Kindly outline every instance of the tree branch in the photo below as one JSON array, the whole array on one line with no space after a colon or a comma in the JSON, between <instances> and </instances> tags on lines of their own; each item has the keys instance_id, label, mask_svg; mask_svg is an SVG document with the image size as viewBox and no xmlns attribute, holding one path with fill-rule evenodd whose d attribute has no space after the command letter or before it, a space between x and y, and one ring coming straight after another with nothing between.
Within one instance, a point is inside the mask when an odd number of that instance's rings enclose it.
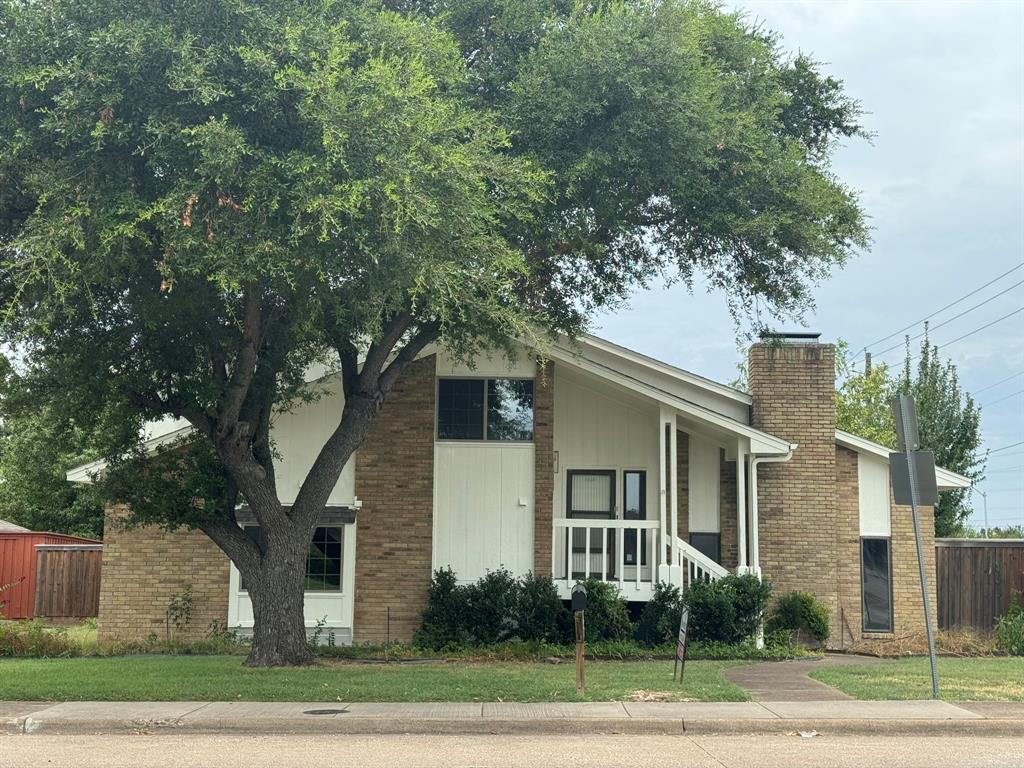
<instances>
[{"instance_id":1,"label":"tree branch","mask_svg":"<svg viewBox=\"0 0 1024 768\"><path fill-rule=\"evenodd\" d=\"M397 344L413 324L414 319L408 310L403 309L388 320L380 339L371 344L365 357L359 379L359 390L364 393L375 392L378 388L378 378L388 358Z\"/></svg>"},{"instance_id":2,"label":"tree branch","mask_svg":"<svg viewBox=\"0 0 1024 768\"><path fill-rule=\"evenodd\" d=\"M425 347L437 339L440 331L440 323L433 321L422 325L379 376L378 383L379 391L382 397L387 395L397 379L404 370L422 351Z\"/></svg>"},{"instance_id":3,"label":"tree branch","mask_svg":"<svg viewBox=\"0 0 1024 768\"><path fill-rule=\"evenodd\" d=\"M257 366L263 331L262 294L255 286L249 286L245 291L242 341L239 346L230 379L221 399L218 410L216 439L222 440L228 437L235 430L241 410L249 391Z\"/></svg>"}]
</instances>

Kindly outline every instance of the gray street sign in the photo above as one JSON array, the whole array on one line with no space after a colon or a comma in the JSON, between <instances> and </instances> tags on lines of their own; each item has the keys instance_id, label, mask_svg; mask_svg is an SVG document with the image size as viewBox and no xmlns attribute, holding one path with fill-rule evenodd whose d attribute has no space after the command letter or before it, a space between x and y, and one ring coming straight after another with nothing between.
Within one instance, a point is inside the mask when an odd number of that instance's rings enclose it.
<instances>
[{"instance_id":1,"label":"gray street sign","mask_svg":"<svg viewBox=\"0 0 1024 768\"><path fill-rule=\"evenodd\" d=\"M916 487L917 493L916 504L932 506L938 503L938 494L935 470L934 454L929 451L911 451L910 455L914 462ZM895 503L901 505L911 505L915 500L912 495L907 453L890 453L890 473Z\"/></svg>"}]
</instances>

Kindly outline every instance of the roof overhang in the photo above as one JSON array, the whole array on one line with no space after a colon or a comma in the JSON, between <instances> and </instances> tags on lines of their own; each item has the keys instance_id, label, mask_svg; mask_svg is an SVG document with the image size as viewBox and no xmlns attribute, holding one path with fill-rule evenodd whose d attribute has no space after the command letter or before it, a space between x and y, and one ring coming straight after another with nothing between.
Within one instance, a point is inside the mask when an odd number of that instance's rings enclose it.
<instances>
[{"instance_id":1,"label":"roof overhang","mask_svg":"<svg viewBox=\"0 0 1024 768\"><path fill-rule=\"evenodd\" d=\"M179 419L168 419L146 425L146 438L142 441L142 447L148 455L152 454L160 447L178 442L193 432L193 428L189 423ZM96 460L71 469L66 474L66 479L73 483L91 483L95 477L103 472L108 464L105 460Z\"/></svg>"},{"instance_id":2,"label":"roof overhang","mask_svg":"<svg viewBox=\"0 0 1024 768\"><path fill-rule=\"evenodd\" d=\"M853 451L873 455L882 459L887 463L892 449L848 432L836 430L836 443ZM970 488L973 482L968 478L955 472L936 466L936 478L938 490L953 490Z\"/></svg>"}]
</instances>

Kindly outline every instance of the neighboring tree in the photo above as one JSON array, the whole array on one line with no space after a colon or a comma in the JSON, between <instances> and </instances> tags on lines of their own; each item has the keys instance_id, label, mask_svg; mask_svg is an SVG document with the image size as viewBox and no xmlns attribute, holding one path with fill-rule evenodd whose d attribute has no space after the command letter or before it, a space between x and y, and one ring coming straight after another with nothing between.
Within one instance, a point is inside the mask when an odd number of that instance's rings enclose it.
<instances>
[{"instance_id":1,"label":"neighboring tree","mask_svg":"<svg viewBox=\"0 0 1024 768\"><path fill-rule=\"evenodd\" d=\"M926 324L915 371L908 341L903 373L897 384L897 390L914 396L917 407L919 433L922 449L932 451L937 465L956 472L969 478L975 483L983 479L985 460L981 454L980 411L972 396L961 389L956 366L949 360L941 359L938 347L930 343ZM935 509L935 536L946 537L962 535L965 522L973 511L970 505L970 488L943 492Z\"/></svg>"},{"instance_id":2,"label":"neighboring tree","mask_svg":"<svg viewBox=\"0 0 1024 768\"><path fill-rule=\"evenodd\" d=\"M893 391L893 385L888 366L884 364L865 366L865 371L858 373L849 368L848 342L841 340L837 344L837 367L836 416L837 428L892 448L896 445L895 429L890 404Z\"/></svg>"},{"instance_id":3,"label":"neighboring tree","mask_svg":"<svg viewBox=\"0 0 1024 768\"><path fill-rule=\"evenodd\" d=\"M705 278L730 293L734 307L765 305L791 315L807 307L810 285L867 240L856 197L833 177L828 161L837 138L861 134L858 107L806 57L786 58L774 37L707 2L584 4L537 0L397 5L397 12L346 0L166 0L121 4L103 0L0 0L0 298L4 315L0 341L18 350L21 374L39 402L77 423L103 419L111 435L99 452L110 463L103 490L131 506L130 522L199 528L227 553L247 582L256 620L250 666L310 663L303 621L303 569L309 541L331 489L406 368L432 343L466 360L485 347L513 352L520 338L543 345L549 333L579 334L595 309L662 275ZM346 404L292 504L284 507L277 492L270 415L314 395L303 384L303 373L317 360L339 368ZM169 416L188 420L194 439L146 457L138 441L143 422ZM234 510L244 502L264 529L260 546L238 527Z\"/></svg>"}]
</instances>

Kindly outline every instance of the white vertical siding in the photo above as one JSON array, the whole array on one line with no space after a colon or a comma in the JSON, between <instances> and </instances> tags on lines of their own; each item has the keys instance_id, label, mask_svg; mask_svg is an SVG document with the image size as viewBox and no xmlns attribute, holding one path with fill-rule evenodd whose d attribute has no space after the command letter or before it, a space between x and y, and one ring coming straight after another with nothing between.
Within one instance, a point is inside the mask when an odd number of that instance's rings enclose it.
<instances>
[{"instance_id":1,"label":"white vertical siding","mask_svg":"<svg viewBox=\"0 0 1024 768\"><path fill-rule=\"evenodd\" d=\"M293 411L276 414L273 419L271 436L280 457L275 461L278 494L282 503L289 504L294 500L319 451L340 422L344 400L339 376L332 376L310 385L324 394L314 402L298 405ZM350 504L354 498L354 456L345 466L338 481L329 498L329 505Z\"/></svg>"},{"instance_id":2,"label":"white vertical siding","mask_svg":"<svg viewBox=\"0 0 1024 768\"><path fill-rule=\"evenodd\" d=\"M504 567L517 576L533 569L534 484L534 448L532 444L490 442L440 442L435 444L433 559L433 568L450 567L460 581L474 581L488 571Z\"/></svg>"},{"instance_id":3,"label":"white vertical siding","mask_svg":"<svg viewBox=\"0 0 1024 768\"><path fill-rule=\"evenodd\" d=\"M468 377L523 378L533 378L536 374L536 361L524 347L514 361L510 361L501 353L480 354L471 366L464 362L454 360L443 350L436 355L438 376L449 377L463 376Z\"/></svg>"},{"instance_id":4,"label":"white vertical siding","mask_svg":"<svg viewBox=\"0 0 1024 768\"><path fill-rule=\"evenodd\" d=\"M721 455L719 446L695 434L690 434L688 459L689 485L688 505L689 509L689 532L720 533L720 467Z\"/></svg>"},{"instance_id":5,"label":"white vertical siding","mask_svg":"<svg viewBox=\"0 0 1024 768\"><path fill-rule=\"evenodd\" d=\"M608 469L616 470L616 511L621 518L623 484L621 471L629 469L646 471L646 511L648 519L658 519L658 408L653 403L572 371L565 365L556 363L554 398L554 448L558 455L558 470L554 491L554 517L566 517L565 497L567 470Z\"/></svg>"},{"instance_id":6,"label":"white vertical siding","mask_svg":"<svg viewBox=\"0 0 1024 768\"><path fill-rule=\"evenodd\" d=\"M887 537L891 535L891 517L889 483L889 464L880 458L858 453L858 477L860 524L860 532L862 536L876 536Z\"/></svg>"}]
</instances>

